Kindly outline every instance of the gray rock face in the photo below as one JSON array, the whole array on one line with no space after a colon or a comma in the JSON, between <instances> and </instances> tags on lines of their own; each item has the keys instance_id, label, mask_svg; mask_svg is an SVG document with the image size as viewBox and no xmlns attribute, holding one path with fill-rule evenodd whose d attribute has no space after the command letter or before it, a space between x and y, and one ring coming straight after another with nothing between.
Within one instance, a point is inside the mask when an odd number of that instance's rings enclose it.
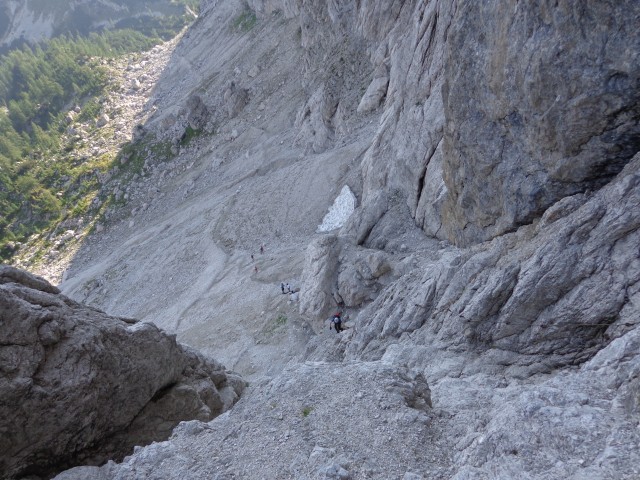
<instances>
[{"instance_id":1,"label":"gray rock face","mask_svg":"<svg viewBox=\"0 0 640 480\"><path fill-rule=\"evenodd\" d=\"M442 174L445 116L442 93L449 60L446 49L447 40L457 6L457 1L442 1L412 2L394 2L390 11L385 2L377 2L373 5L363 5L360 17L363 21L361 31L372 43L372 62L377 65L389 62L389 83L380 126L363 162L363 173L365 186L363 203L369 202L383 188L402 191L412 215L418 225L428 234L445 238L441 229L443 203L446 191ZM378 25L385 26L378 35Z\"/></svg>"},{"instance_id":2,"label":"gray rock face","mask_svg":"<svg viewBox=\"0 0 640 480\"><path fill-rule=\"evenodd\" d=\"M374 78L363 96L357 109L358 113L366 113L379 107L386 95L389 82L389 78L387 69L384 65L380 65L374 73Z\"/></svg>"},{"instance_id":3,"label":"gray rock face","mask_svg":"<svg viewBox=\"0 0 640 480\"><path fill-rule=\"evenodd\" d=\"M400 279L363 312L359 330L347 350L351 356L383 351L388 342L385 338L420 329L429 341L488 352L497 364L525 366L528 372L547 371L557 366L585 362L612 339L637 326L637 286L640 276L637 253L640 248L640 154L614 180L591 197L581 195L564 199L549 209L539 222L471 249L441 252L436 262L425 265L420 279L415 272Z\"/></svg>"},{"instance_id":4,"label":"gray rock face","mask_svg":"<svg viewBox=\"0 0 640 480\"><path fill-rule=\"evenodd\" d=\"M361 307L375 299L381 289L395 278L396 262L391 256L379 250L360 247L351 244L343 236L325 235L319 237L307 247L299 311L312 319L322 319L338 307Z\"/></svg>"},{"instance_id":5,"label":"gray rock face","mask_svg":"<svg viewBox=\"0 0 640 480\"><path fill-rule=\"evenodd\" d=\"M305 266L302 281L299 310L301 314L317 317L328 315L330 310L338 303L336 279L340 247L336 235L328 234L319 237L307 247L305 258Z\"/></svg>"},{"instance_id":6,"label":"gray rock face","mask_svg":"<svg viewBox=\"0 0 640 480\"><path fill-rule=\"evenodd\" d=\"M3 265L0 269L0 407L0 470L2 478L13 478L28 474L47 475L80 463L99 464L110 458L121 458L136 446L167 438L178 421L189 419L209 420L229 408L238 398L245 385L239 377L227 373L223 366L184 347L153 325L110 316L66 298L44 280Z\"/></svg>"},{"instance_id":7,"label":"gray rock face","mask_svg":"<svg viewBox=\"0 0 640 480\"><path fill-rule=\"evenodd\" d=\"M555 6L545 3L515 6L509 1L478 2L461 0L449 34L444 95L446 122L443 171L448 191L444 217L447 237L458 244L465 245L492 238L519 225L529 223L562 197L598 188L610 180L640 148L640 94L637 87L640 80L640 34L637 27L640 5L636 0L628 0L609 5L598 3L576 5L570 1L561 1Z\"/></svg>"},{"instance_id":8,"label":"gray rock face","mask_svg":"<svg viewBox=\"0 0 640 480\"><path fill-rule=\"evenodd\" d=\"M375 76L361 99L360 112L370 111L386 96L380 126L363 162L365 204L381 189L402 190L416 223L428 233L464 246L478 243L531 222L562 197L602 187L620 170L638 150L640 135L638 97L640 35L635 27L640 7L634 0L617 2L614 9L604 5L575 5L567 0L553 8L545 4L513 7L510 2L439 1L427 2L372 2L321 7L298 4L303 28L305 15L322 20L324 33L311 29L305 46L312 53L317 46L345 35L359 40L367 52ZM336 105L345 104L343 88L326 83L312 95L306 110L315 152L327 148ZM311 71L318 60L310 53Z\"/></svg>"},{"instance_id":9,"label":"gray rock face","mask_svg":"<svg viewBox=\"0 0 640 480\"><path fill-rule=\"evenodd\" d=\"M296 126L300 128L300 133L298 137L298 141L304 141L310 148L313 152L318 153L324 151L329 145L334 136L336 119L334 119L337 112L339 99L336 94L335 87L324 85L318 88L299 112L296 119Z\"/></svg>"}]
</instances>

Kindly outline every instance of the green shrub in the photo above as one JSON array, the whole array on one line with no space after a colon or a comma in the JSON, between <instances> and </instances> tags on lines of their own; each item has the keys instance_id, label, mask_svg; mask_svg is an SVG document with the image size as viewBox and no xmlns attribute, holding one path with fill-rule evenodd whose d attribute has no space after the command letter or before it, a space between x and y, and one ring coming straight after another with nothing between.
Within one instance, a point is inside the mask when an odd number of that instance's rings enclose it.
<instances>
[{"instance_id":1,"label":"green shrub","mask_svg":"<svg viewBox=\"0 0 640 480\"><path fill-rule=\"evenodd\" d=\"M251 10L247 10L242 13L234 20L233 25L234 29L244 32L248 32L255 26L257 22L257 18L255 13Z\"/></svg>"},{"instance_id":2,"label":"green shrub","mask_svg":"<svg viewBox=\"0 0 640 480\"><path fill-rule=\"evenodd\" d=\"M180 145L185 146L189 144L193 139L201 135L202 134L202 130L198 129L194 129L190 126L187 126L184 133L181 138L180 143Z\"/></svg>"}]
</instances>

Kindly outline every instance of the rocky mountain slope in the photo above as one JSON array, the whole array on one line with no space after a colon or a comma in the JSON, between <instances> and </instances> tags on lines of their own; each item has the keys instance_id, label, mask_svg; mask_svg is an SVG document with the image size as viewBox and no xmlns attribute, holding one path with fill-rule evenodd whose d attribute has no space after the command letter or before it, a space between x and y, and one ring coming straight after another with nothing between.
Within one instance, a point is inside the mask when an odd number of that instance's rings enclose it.
<instances>
[{"instance_id":1,"label":"rocky mountain slope","mask_svg":"<svg viewBox=\"0 0 640 480\"><path fill-rule=\"evenodd\" d=\"M171 162L158 162L150 149L137 196L81 245L60 287L69 296L117 315L137 317L175 333L182 342L211 353L252 381L243 398L229 413L208 423L182 423L170 440L140 449L122 462L70 470L59 478L151 478L160 470L163 478L637 478L640 447L638 325L639 236L639 146L640 3L628 0L608 4L562 1L531 4L509 1L304 2L300 0L211 1L203 3L200 17L180 41L148 100L152 112L139 134L144 141L170 142L177 155ZM345 184L357 195L357 208L338 230L319 234L316 229ZM348 329L337 336L324 321L338 303L343 307ZM280 282L292 284L298 295L282 295Z\"/></svg>"},{"instance_id":2,"label":"rocky mountain slope","mask_svg":"<svg viewBox=\"0 0 640 480\"><path fill-rule=\"evenodd\" d=\"M191 11L184 8L190 2L163 0L144 1L140 0L67 0L50 2L38 0L5 0L0 7L0 50L22 41L33 43L64 33L78 33L85 34L105 28L125 28L144 23L157 23L159 18L175 16L179 17Z\"/></svg>"}]
</instances>

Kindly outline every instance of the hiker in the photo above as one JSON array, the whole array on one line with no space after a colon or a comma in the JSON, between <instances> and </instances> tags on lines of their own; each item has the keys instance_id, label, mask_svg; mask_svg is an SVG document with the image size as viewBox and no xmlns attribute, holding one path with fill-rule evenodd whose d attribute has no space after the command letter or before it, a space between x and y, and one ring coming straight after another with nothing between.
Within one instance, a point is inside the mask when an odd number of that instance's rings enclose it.
<instances>
[{"instance_id":1,"label":"hiker","mask_svg":"<svg viewBox=\"0 0 640 480\"><path fill-rule=\"evenodd\" d=\"M339 311L333 315L329 328L331 331L331 324L335 325L335 327L336 333L340 333L343 330L342 325L341 312Z\"/></svg>"},{"instance_id":2,"label":"hiker","mask_svg":"<svg viewBox=\"0 0 640 480\"><path fill-rule=\"evenodd\" d=\"M291 288L289 283L287 283L286 286L287 292L290 293L291 293Z\"/></svg>"},{"instance_id":3,"label":"hiker","mask_svg":"<svg viewBox=\"0 0 640 480\"><path fill-rule=\"evenodd\" d=\"M281 283L281 288L282 294L285 294L285 287L284 283Z\"/></svg>"},{"instance_id":4,"label":"hiker","mask_svg":"<svg viewBox=\"0 0 640 480\"><path fill-rule=\"evenodd\" d=\"M260 248L260 253L263 254L264 254L264 245L261 245Z\"/></svg>"},{"instance_id":5,"label":"hiker","mask_svg":"<svg viewBox=\"0 0 640 480\"><path fill-rule=\"evenodd\" d=\"M251 261L254 261L254 256L255 255L251 254Z\"/></svg>"},{"instance_id":6,"label":"hiker","mask_svg":"<svg viewBox=\"0 0 640 480\"><path fill-rule=\"evenodd\" d=\"M258 267L256 266L254 266L254 271L257 275L258 271Z\"/></svg>"}]
</instances>

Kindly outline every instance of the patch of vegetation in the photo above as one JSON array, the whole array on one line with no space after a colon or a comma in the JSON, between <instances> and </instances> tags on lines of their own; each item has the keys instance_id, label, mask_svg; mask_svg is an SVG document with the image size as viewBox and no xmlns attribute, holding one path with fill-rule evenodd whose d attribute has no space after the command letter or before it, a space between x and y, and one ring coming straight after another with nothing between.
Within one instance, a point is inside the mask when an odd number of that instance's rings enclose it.
<instances>
[{"instance_id":1,"label":"patch of vegetation","mask_svg":"<svg viewBox=\"0 0 640 480\"><path fill-rule=\"evenodd\" d=\"M303 417L308 417L313 410L313 407L309 406L304 406L306 407L303 407L301 412Z\"/></svg>"},{"instance_id":2,"label":"patch of vegetation","mask_svg":"<svg viewBox=\"0 0 640 480\"><path fill-rule=\"evenodd\" d=\"M269 336L275 334L285 326L288 320L284 314L278 314L278 316L272 320L267 322L263 329L263 333Z\"/></svg>"},{"instance_id":3,"label":"patch of vegetation","mask_svg":"<svg viewBox=\"0 0 640 480\"><path fill-rule=\"evenodd\" d=\"M25 45L0 57L0 260L9 260L14 252L14 243L26 241L34 235L51 229L63 219L88 214L101 203L92 204L100 189L99 176L111 171L131 173L129 177L142 172L146 155L153 155L161 161L171 159L170 143L149 143L126 147L117 157L112 153L90 154L81 150L84 145L83 134L68 131L69 122L89 124L102 112L101 98L110 90L108 60L129 53L145 51L162 41L157 31L146 34L130 29L121 29L85 36L62 36L34 46ZM184 23L168 24L166 32L174 36ZM77 114L69 113L75 104L81 106ZM132 154L128 162L120 162L124 154ZM189 133L189 141L201 132L193 131Z\"/></svg>"},{"instance_id":4,"label":"patch of vegetation","mask_svg":"<svg viewBox=\"0 0 640 480\"><path fill-rule=\"evenodd\" d=\"M257 22L257 18L255 13L251 10L247 10L242 13L234 20L233 25L234 29L244 32L247 32L254 28Z\"/></svg>"},{"instance_id":5,"label":"patch of vegetation","mask_svg":"<svg viewBox=\"0 0 640 480\"><path fill-rule=\"evenodd\" d=\"M193 129L190 125L186 127L185 131L180 140L180 144L181 146L185 146L189 144L193 139L201 135L204 132L200 129Z\"/></svg>"}]
</instances>

